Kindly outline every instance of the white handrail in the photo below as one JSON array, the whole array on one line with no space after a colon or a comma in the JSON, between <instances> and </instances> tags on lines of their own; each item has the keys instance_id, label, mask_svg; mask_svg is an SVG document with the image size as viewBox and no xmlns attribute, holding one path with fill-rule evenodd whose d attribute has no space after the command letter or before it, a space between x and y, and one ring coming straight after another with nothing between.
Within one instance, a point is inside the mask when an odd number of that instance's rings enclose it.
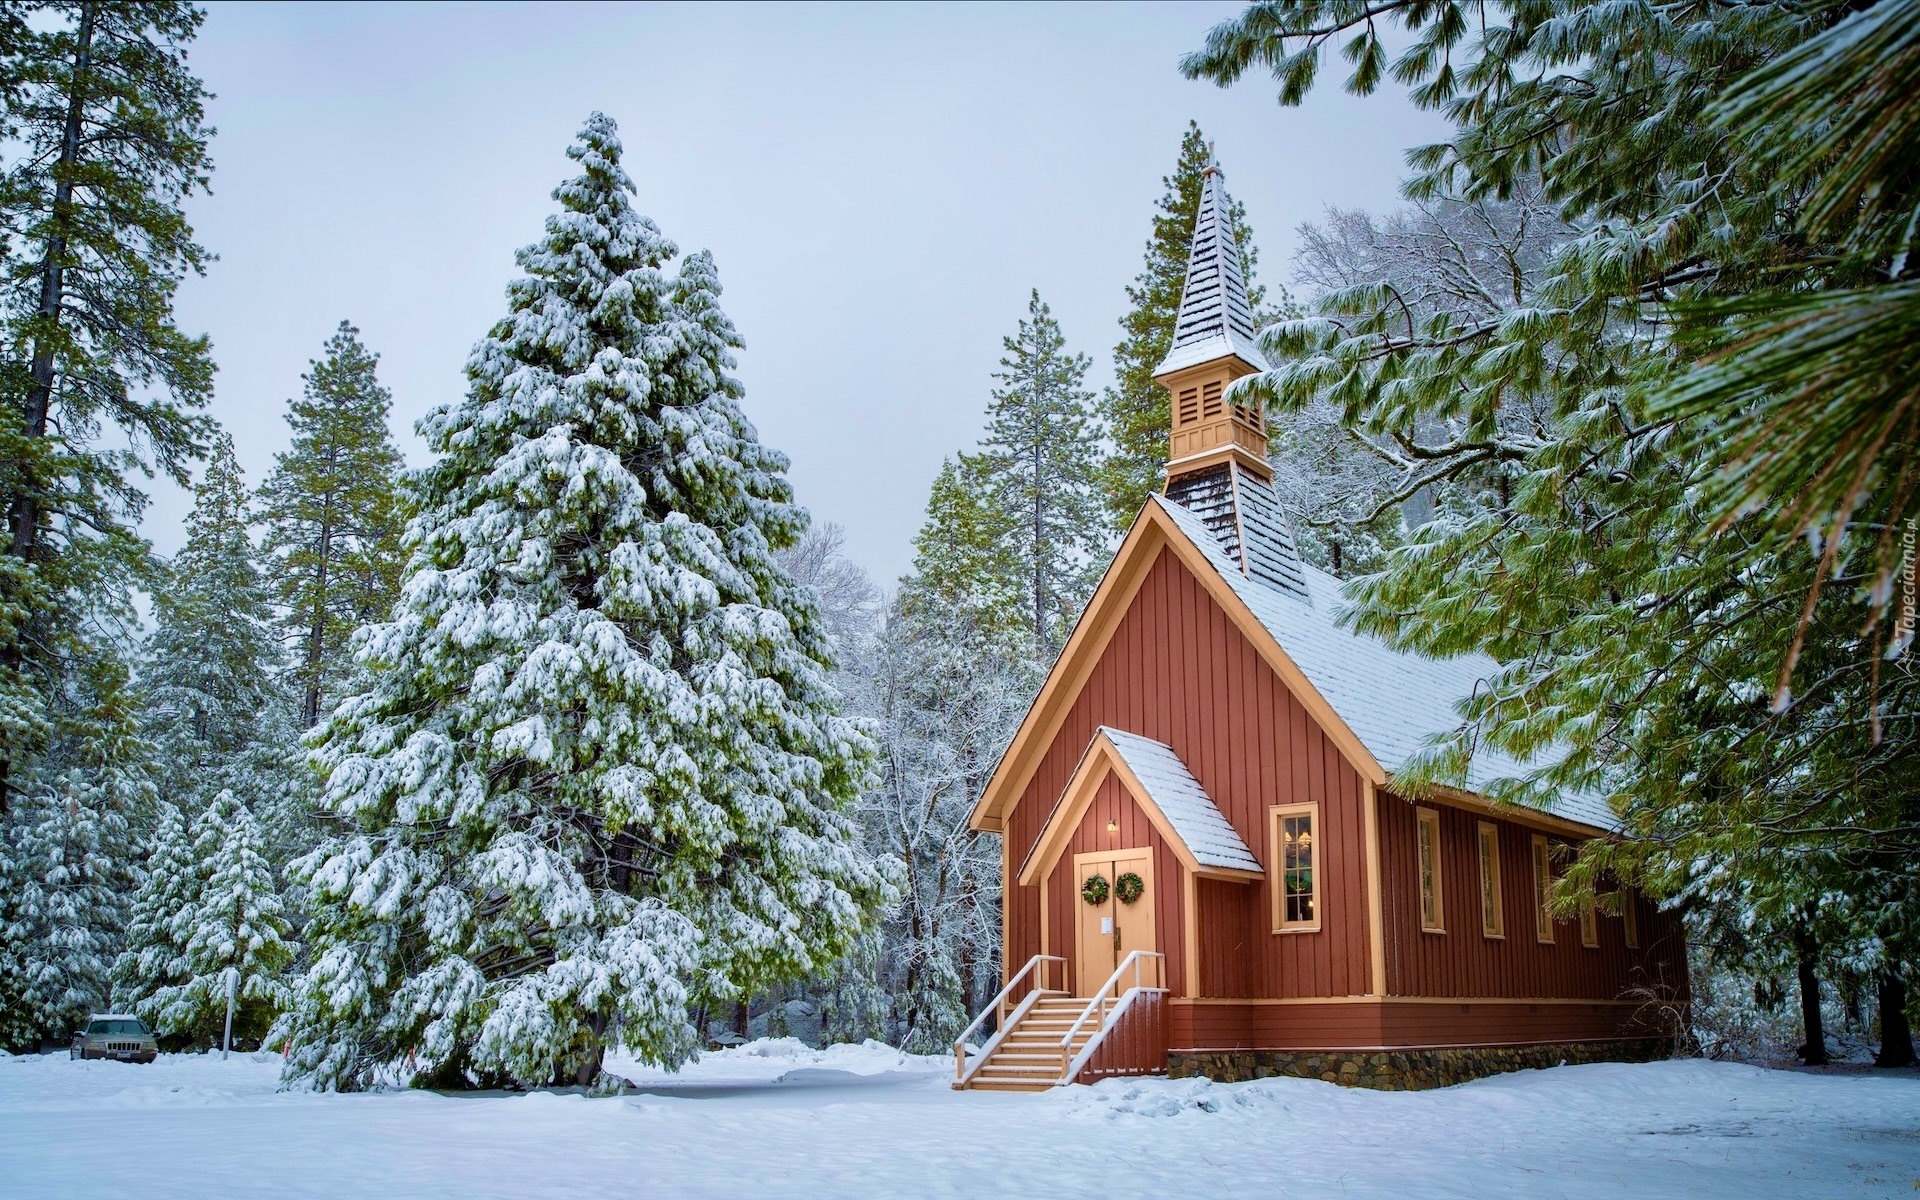
<instances>
[{"instance_id":1,"label":"white handrail","mask_svg":"<svg viewBox=\"0 0 1920 1200\"><path fill-rule=\"evenodd\" d=\"M958 1064L954 1087L961 1088L990 1061L995 1051L1005 1040L1011 1032L1045 994L1037 989L1030 992L1017 1004L1008 1017L1000 1022L995 1032L982 1046L977 1056L970 1061Z\"/></svg>"},{"instance_id":2,"label":"white handrail","mask_svg":"<svg viewBox=\"0 0 1920 1200\"><path fill-rule=\"evenodd\" d=\"M1133 989L1140 989L1143 985L1140 980L1140 962L1148 958L1164 959L1164 955L1155 951L1135 950L1124 959L1101 987L1094 992L1087 1005L1060 1042L1063 1071L1079 1058L1072 1055L1072 1044L1082 1027L1103 1005L1109 992L1114 989L1122 975L1131 967L1134 974ZM1102 1031L1111 1024L1112 1016L1103 1016L1100 1027ZM1063 1073L1061 1083L1072 1082L1072 1075ZM1099 1039L1097 1035L1088 1042L1090 1046Z\"/></svg>"},{"instance_id":3,"label":"white handrail","mask_svg":"<svg viewBox=\"0 0 1920 1200\"><path fill-rule=\"evenodd\" d=\"M1065 959L1058 956L1035 954L1006 984L961 1033L954 1042L956 1061L956 1082L964 1083L970 1073L966 1069L966 1039L976 1032L989 1014L997 1011L1000 1017L998 1030L982 1051L979 1063L984 1063L994 1046L1002 1039L1013 1022L1009 1021L1004 1002L1017 985L1042 962L1065 963ZM1015 1009L1014 1016L1023 1015L1044 988L1043 978L1024 1001Z\"/></svg>"}]
</instances>

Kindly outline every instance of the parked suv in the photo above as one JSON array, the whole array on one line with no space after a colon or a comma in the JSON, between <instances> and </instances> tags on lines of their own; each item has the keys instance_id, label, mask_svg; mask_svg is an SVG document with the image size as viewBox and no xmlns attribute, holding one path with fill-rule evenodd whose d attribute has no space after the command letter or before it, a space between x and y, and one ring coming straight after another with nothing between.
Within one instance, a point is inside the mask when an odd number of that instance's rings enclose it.
<instances>
[{"instance_id":1,"label":"parked suv","mask_svg":"<svg viewBox=\"0 0 1920 1200\"><path fill-rule=\"evenodd\" d=\"M153 1035L140 1018L130 1014L95 1014L90 1017L84 1030L75 1033L70 1050L70 1059L108 1059L151 1064L157 1056L157 1044Z\"/></svg>"}]
</instances>

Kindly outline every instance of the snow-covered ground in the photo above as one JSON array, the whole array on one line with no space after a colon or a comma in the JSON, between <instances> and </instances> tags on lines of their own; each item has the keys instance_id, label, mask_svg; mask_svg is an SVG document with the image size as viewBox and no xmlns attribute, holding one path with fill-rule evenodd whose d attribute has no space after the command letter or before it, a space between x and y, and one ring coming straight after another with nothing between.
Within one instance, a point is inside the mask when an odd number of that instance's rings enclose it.
<instances>
[{"instance_id":1,"label":"snow-covered ground","mask_svg":"<svg viewBox=\"0 0 1920 1200\"><path fill-rule=\"evenodd\" d=\"M413 1092L344 1096L276 1091L276 1057L169 1056L150 1066L70 1061L64 1056L0 1059L0 1195L29 1197L448 1196L1027 1196L1188 1195L1284 1197L1683 1197L1702 1198L1912 1196L1920 1185L1920 1078L1813 1075L1697 1061L1570 1067L1509 1075L1428 1093L1380 1094L1291 1079L1223 1086L1201 1081L1116 1081L1036 1095L951 1092L949 1059L913 1057L872 1043L817 1051L784 1039L710 1055L676 1075L615 1063L642 1090L605 1100L558 1094L451 1096Z\"/></svg>"}]
</instances>

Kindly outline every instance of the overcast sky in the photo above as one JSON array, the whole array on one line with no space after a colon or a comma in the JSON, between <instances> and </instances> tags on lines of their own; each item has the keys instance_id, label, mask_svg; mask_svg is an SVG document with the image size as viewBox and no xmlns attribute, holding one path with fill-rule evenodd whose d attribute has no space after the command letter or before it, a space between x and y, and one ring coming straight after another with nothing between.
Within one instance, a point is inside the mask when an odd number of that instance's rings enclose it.
<instances>
[{"instance_id":1,"label":"overcast sky","mask_svg":"<svg viewBox=\"0 0 1920 1200\"><path fill-rule=\"evenodd\" d=\"M1201 121L1258 238L1264 279L1284 281L1296 226L1329 206L1393 207L1406 146L1438 137L1441 125L1393 94L1358 101L1338 91L1342 63L1327 63L1321 90L1305 108L1281 110L1265 77L1226 91L1181 79L1175 62L1236 4L798 8L214 3L190 61L212 91L214 191L189 208L199 236L220 260L181 292L182 327L211 334L218 371L215 406L254 485L286 444L285 403L339 319L359 324L394 398L394 426L410 462L425 456L412 424L427 409L461 394L466 353L502 311L514 250L538 236L574 130L596 108L617 118L640 205L683 250L712 249L725 287L724 304L745 339L746 410L766 441L789 454L799 500L847 529L851 554L888 586L907 566L929 485L942 459L976 441L1000 346L1036 286L1104 385L1130 278L1138 271L1154 203L1188 118ZM145 527L163 553L177 549L188 496L161 485Z\"/></svg>"}]
</instances>

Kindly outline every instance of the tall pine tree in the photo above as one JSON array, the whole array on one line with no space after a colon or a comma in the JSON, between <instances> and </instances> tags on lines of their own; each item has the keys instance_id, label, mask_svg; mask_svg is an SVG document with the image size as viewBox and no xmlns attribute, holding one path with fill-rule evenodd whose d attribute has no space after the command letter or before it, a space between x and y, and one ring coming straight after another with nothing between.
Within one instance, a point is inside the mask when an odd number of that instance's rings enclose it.
<instances>
[{"instance_id":1,"label":"tall pine tree","mask_svg":"<svg viewBox=\"0 0 1920 1200\"><path fill-rule=\"evenodd\" d=\"M1108 538L1097 494L1098 449L1091 394L1083 385L1089 361L1084 354L1069 354L1061 328L1035 290L1030 296L1028 317L1020 321L1015 335L1005 339L978 465L1005 536L1005 552L1014 570L1021 625L1034 662L1051 664L1090 594L1101 564L1095 561Z\"/></svg>"},{"instance_id":2,"label":"tall pine tree","mask_svg":"<svg viewBox=\"0 0 1920 1200\"><path fill-rule=\"evenodd\" d=\"M0 495L8 525L0 553L0 1026L10 1043L62 1031L69 1018L106 999L105 982L133 885L129 822L140 819L151 794L127 681L133 587L153 587L148 547L133 529L147 500L133 478L154 470L184 485L208 427L196 411L210 395L212 372L206 341L180 332L172 308L179 280L207 258L183 216L182 201L208 181L203 92L184 60L202 16L186 3L123 5L87 2L43 5L29 24L20 5L0 14L0 93L8 98L9 166L0 178L0 225L10 233L0 284Z\"/></svg>"},{"instance_id":3,"label":"tall pine tree","mask_svg":"<svg viewBox=\"0 0 1920 1200\"><path fill-rule=\"evenodd\" d=\"M8 835L13 886L0 913L0 942L10 948L0 979L0 1007L9 1041L29 1047L36 1038L63 1037L91 1010L104 1007L110 998L111 969L124 942L128 900L141 882L133 830L150 815L156 799L151 776L152 747L142 739L122 655L108 652L66 672L51 710L53 734L37 763L32 785L16 808Z\"/></svg>"},{"instance_id":4,"label":"tall pine tree","mask_svg":"<svg viewBox=\"0 0 1920 1200\"><path fill-rule=\"evenodd\" d=\"M982 454L964 452L943 464L929 494L925 521L916 537L912 572L901 582L899 602L903 611L927 627L964 628L1000 646L1002 653L1022 653L1022 595L1020 569L1011 544L1015 529L1005 507L995 501L989 460Z\"/></svg>"},{"instance_id":5,"label":"tall pine tree","mask_svg":"<svg viewBox=\"0 0 1920 1200\"><path fill-rule=\"evenodd\" d=\"M291 1073L325 1086L356 1087L409 1060L427 1078L594 1082L610 1043L655 1061L678 1062L695 1047L687 1001L729 1001L832 964L864 929L886 886L842 811L867 779L872 751L828 685L828 641L813 597L773 561L807 524L784 478L785 457L761 445L739 407L732 352L740 341L718 304L718 279L705 252L684 257L634 208L613 121L594 113L569 151L582 173L558 187L544 237L517 256L526 275L508 287L509 310L469 359L469 395L421 422L436 460L415 477L408 575L392 621L372 628L363 646L372 688L337 708L319 750L329 808L350 832L296 867L313 889L312 962L290 1013Z\"/></svg>"},{"instance_id":6,"label":"tall pine tree","mask_svg":"<svg viewBox=\"0 0 1920 1200\"><path fill-rule=\"evenodd\" d=\"M313 727L330 707L351 666L349 639L358 626L385 618L396 595L403 560L398 482L402 460L389 431L390 393L376 381L377 356L361 345L358 329L344 320L326 344L324 359L311 363L302 397L289 403L288 421L293 433L291 447L280 455L261 491L259 516L266 526L265 550L274 560L274 599L280 608L283 636L291 650L302 727Z\"/></svg>"},{"instance_id":7,"label":"tall pine tree","mask_svg":"<svg viewBox=\"0 0 1920 1200\"><path fill-rule=\"evenodd\" d=\"M1175 170L1163 182L1142 269L1126 290L1130 308L1121 321L1125 337L1114 350L1115 383L1102 394L1101 413L1113 448L1099 468L1102 498L1113 527L1124 532L1163 481L1171 424L1168 392L1151 377L1172 346L1178 309L1188 267L1191 240L1201 198L1204 172L1213 154L1196 121L1183 134ZM1230 214L1239 234L1243 274L1256 315L1262 315L1263 289L1253 283L1257 256L1241 203L1233 202Z\"/></svg>"},{"instance_id":8,"label":"tall pine tree","mask_svg":"<svg viewBox=\"0 0 1920 1200\"><path fill-rule=\"evenodd\" d=\"M100 643L83 648L90 592L122 586L146 566L146 545L131 530L147 499L130 478L137 471L155 468L182 484L206 434L205 418L194 413L209 397L213 370L205 339L186 336L173 323L173 301L180 278L206 262L181 209L182 199L208 182L203 88L185 67L186 45L196 34L203 15L183 2L126 5L87 2L45 5L32 30L17 30L19 93L8 114L19 149L0 183L0 222L11 232L0 302L8 358L0 377L0 482L9 521L0 576L0 815L16 792L31 788L32 758L53 731L47 711L71 662L107 651Z\"/></svg>"}]
</instances>

